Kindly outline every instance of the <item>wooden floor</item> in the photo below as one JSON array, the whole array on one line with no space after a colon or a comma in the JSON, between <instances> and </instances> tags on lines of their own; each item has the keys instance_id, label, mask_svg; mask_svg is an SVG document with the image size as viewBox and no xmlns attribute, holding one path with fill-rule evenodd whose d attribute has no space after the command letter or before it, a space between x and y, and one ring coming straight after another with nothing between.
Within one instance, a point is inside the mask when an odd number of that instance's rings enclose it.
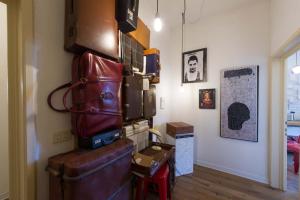
<instances>
[{"instance_id":1,"label":"wooden floor","mask_svg":"<svg viewBox=\"0 0 300 200\"><path fill-rule=\"evenodd\" d=\"M176 181L176 185L173 192L172 197L173 200L298 200L300 199L297 192L283 192L276 190L274 190L265 185L249 180L228 174L203 167L195 166L194 168L194 172L192 175L177 177ZM151 197L150 200L159 199L156 197Z\"/></svg>"}]
</instances>

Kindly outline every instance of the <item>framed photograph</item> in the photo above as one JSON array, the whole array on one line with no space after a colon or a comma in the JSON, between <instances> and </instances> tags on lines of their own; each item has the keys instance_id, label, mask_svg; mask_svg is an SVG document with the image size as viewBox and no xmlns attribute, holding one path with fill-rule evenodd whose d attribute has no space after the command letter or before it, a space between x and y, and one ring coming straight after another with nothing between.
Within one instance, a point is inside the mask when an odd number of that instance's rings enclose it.
<instances>
[{"instance_id":1,"label":"framed photograph","mask_svg":"<svg viewBox=\"0 0 300 200\"><path fill-rule=\"evenodd\" d=\"M200 89L199 92L199 108L202 109L215 109L216 107L215 101L216 95L216 90L214 89Z\"/></svg>"},{"instance_id":2,"label":"framed photograph","mask_svg":"<svg viewBox=\"0 0 300 200\"><path fill-rule=\"evenodd\" d=\"M192 50L194 51L184 52L182 55L182 83L191 83L206 82L207 80L207 48L202 48L204 49Z\"/></svg>"},{"instance_id":3,"label":"framed photograph","mask_svg":"<svg viewBox=\"0 0 300 200\"><path fill-rule=\"evenodd\" d=\"M258 142L258 102L259 74L259 66L248 66L246 67L241 67L223 70L221 73L221 89L220 94L221 124L220 129L221 127L221 137L254 142Z\"/></svg>"}]
</instances>

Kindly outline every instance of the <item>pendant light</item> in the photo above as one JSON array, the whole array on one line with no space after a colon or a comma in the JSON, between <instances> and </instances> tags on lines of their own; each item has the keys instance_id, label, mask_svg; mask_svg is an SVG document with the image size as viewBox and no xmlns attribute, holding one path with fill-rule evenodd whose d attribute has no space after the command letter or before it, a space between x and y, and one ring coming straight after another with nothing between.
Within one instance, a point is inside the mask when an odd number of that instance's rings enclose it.
<instances>
[{"instance_id":1,"label":"pendant light","mask_svg":"<svg viewBox=\"0 0 300 200\"><path fill-rule=\"evenodd\" d=\"M160 32L162 29L162 25L163 27L162 21L159 15L159 6L158 2L159 4L158 0L157 1L157 7L154 21L153 25L154 29L156 32Z\"/></svg>"},{"instance_id":2,"label":"pendant light","mask_svg":"<svg viewBox=\"0 0 300 200\"><path fill-rule=\"evenodd\" d=\"M182 13L182 17L181 32L182 30L181 34L182 32L181 37L181 54L183 55L184 47L184 27L186 19L186 0L184 0L184 8ZM184 90L183 85L183 81L185 80L182 80L181 87L180 91L181 89L182 93ZM183 56L182 57L181 55L182 61L181 63L183 63ZM182 68L182 70L182 75L184 72Z\"/></svg>"},{"instance_id":3,"label":"pendant light","mask_svg":"<svg viewBox=\"0 0 300 200\"><path fill-rule=\"evenodd\" d=\"M300 65L298 63L298 52L296 52L296 65L292 68L292 72L295 74L300 74Z\"/></svg>"}]
</instances>

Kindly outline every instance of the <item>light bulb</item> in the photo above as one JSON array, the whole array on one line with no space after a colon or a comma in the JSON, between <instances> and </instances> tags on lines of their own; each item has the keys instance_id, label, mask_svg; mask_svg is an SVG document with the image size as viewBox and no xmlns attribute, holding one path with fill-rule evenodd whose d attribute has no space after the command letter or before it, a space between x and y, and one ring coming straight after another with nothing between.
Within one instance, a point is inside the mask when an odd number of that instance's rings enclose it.
<instances>
[{"instance_id":1,"label":"light bulb","mask_svg":"<svg viewBox=\"0 0 300 200\"><path fill-rule=\"evenodd\" d=\"M162 29L162 25L163 27L162 22L162 21L158 15L157 14L154 20L154 24L152 25L154 25L154 29L156 32L160 32Z\"/></svg>"},{"instance_id":2,"label":"light bulb","mask_svg":"<svg viewBox=\"0 0 300 200\"><path fill-rule=\"evenodd\" d=\"M300 66L298 66L300 65L296 66L292 68L292 72L295 74L300 74Z\"/></svg>"}]
</instances>

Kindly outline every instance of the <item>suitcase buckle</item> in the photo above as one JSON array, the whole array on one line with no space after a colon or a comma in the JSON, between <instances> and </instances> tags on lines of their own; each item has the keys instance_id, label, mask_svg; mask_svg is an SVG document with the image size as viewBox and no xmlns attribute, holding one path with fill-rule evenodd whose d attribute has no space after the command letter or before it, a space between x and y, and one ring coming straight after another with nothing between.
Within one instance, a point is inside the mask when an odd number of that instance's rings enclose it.
<instances>
[{"instance_id":1,"label":"suitcase buckle","mask_svg":"<svg viewBox=\"0 0 300 200\"><path fill-rule=\"evenodd\" d=\"M110 92L103 92L100 94L100 98L102 99L109 100L113 99L113 94Z\"/></svg>"},{"instance_id":2,"label":"suitcase buckle","mask_svg":"<svg viewBox=\"0 0 300 200\"><path fill-rule=\"evenodd\" d=\"M80 77L80 81L82 84L86 84L88 81L88 79L84 77L82 77L81 79Z\"/></svg>"}]
</instances>

